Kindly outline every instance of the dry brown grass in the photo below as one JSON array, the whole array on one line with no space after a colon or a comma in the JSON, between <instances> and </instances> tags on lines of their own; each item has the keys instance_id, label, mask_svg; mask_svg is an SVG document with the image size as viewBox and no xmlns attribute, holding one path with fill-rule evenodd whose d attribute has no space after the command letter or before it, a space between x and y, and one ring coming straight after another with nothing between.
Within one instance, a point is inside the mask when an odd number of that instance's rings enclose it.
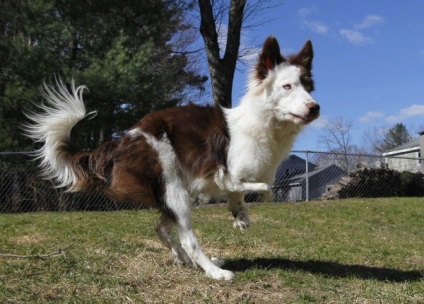
<instances>
[{"instance_id":1,"label":"dry brown grass","mask_svg":"<svg viewBox=\"0 0 424 304\"><path fill-rule=\"evenodd\" d=\"M49 239L45 236L41 235L37 233L37 234L26 235L18 236L14 238L12 238L12 241L16 243L17 245L32 244L37 244L45 242L49 241L47 240Z\"/></svg>"},{"instance_id":2,"label":"dry brown grass","mask_svg":"<svg viewBox=\"0 0 424 304\"><path fill-rule=\"evenodd\" d=\"M57 213L10 215L0 215L0 229L3 233L0 252L30 255L47 253L77 241L74 245L66 250L65 254L46 259L31 259L21 260L0 258L0 303L424 303L424 244L420 241L424 227L424 199L384 199L341 201L328 203L316 202L301 204L268 204L251 206L253 227L244 233L231 229L231 218L225 208L211 208L194 210L194 226L206 254L228 260L224 268L236 271L236 279L231 282L215 281L205 277L201 270L173 264L168 249L160 243L153 230L153 224L158 215L155 211L99 213Z\"/></svg>"}]
</instances>

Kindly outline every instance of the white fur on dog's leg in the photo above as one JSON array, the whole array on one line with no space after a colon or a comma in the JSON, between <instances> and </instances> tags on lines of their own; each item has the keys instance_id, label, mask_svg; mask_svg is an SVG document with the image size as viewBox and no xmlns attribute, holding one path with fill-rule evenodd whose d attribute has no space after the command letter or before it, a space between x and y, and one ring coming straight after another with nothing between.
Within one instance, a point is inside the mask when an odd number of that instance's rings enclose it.
<instances>
[{"instance_id":1,"label":"white fur on dog's leg","mask_svg":"<svg viewBox=\"0 0 424 304\"><path fill-rule=\"evenodd\" d=\"M210 275L212 274L207 273L207 276L211 277L215 279L222 280L230 280L234 279L235 276L233 272L226 270L222 270L221 268L221 272L218 274ZM214 257L211 257L211 261L218 267L222 267L225 263L225 260Z\"/></svg>"},{"instance_id":2,"label":"white fur on dog's leg","mask_svg":"<svg viewBox=\"0 0 424 304\"><path fill-rule=\"evenodd\" d=\"M179 253L173 249L172 248L172 252L171 252L174 266L175 265L181 265L179 264L195 267L193 268L197 268L197 266L188 256L184 251Z\"/></svg>"},{"instance_id":3,"label":"white fur on dog's leg","mask_svg":"<svg viewBox=\"0 0 424 304\"><path fill-rule=\"evenodd\" d=\"M171 249L173 263L176 264L182 263L182 264L186 265L197 266L195 264L183 249L174 237L173 238L172 232L174 224L172 220L166 214L162 214L160 218L157 221L155 225L155 229L160 239L167 247Z\"/></svg>"},{"instance_id":4,"label":"white fur on dog's leg","mask_svg":"<svg viewBox=\"0 0 424 304\"><path fill-rule=\"evenodd\" d=\"M230 271L224 270L215 265L203 252L200 247L196 238L190 226L185 228L184 221L185 220L185 224L189 224L189 219L185 218L180 221L181 225L179 227L178 232L181 240L182 246L193 261L197 265L203 269L208 277L218 280L232 280L235 275Z\"/></svg>"},{"instance_id":5,"label":"white fur on dog's leg","mask_svg":"<svg viewBox=\"0 0 424 304\"><path fill-rule=\"evenodd\" d=\"M177 231L181 244L182 250L189 256L193 263L204 270L207 276L217 280L232 280L235 274L230 271L224 270L215 265L203 252L192 228L189 204L181 204L181 200L177 203L170 199L173 204L168 205L174 213ZM176 193L178 189L174 189L174 193ZM174 207L178 205L178 209ZM184 191L184 197L186 194Z\"/></svg>"},{"instance_id":6,"label":"white fur on dog's leg","mask_svg":"<svg viewBox=\"0 0 424 304\"><path fill-rule=\"evenodd\" d=\"M231 192L227 194L228 196L228 209L233 215L235 219L233 223L233 228L238 228L242 231L250 227L250 223L249 212L246 204L244 201L244 193L238 192Z\"/></svg>"},{"instance_id":7,"label":"white fur on dog's leg","mask_svg":"<svg viewBox=\"0 0 424 304\"><path fill-rule=\"evenodd\" d=\"M219 269L219 271L210 271L206 272L206 276L217 280L224 280L229 281L234 279L235 278L235 274L232 272L227 270Z\"/></svg>"},{"instance_id":8,"label":"white fur on dog's leg","mask_svg":"<svg viewBox=\"0 0 424 304\"><path fill-rule=\"evenodd\" d=\"M247 208L243 207L237 214L233 223L233 228L238 228L242 231L250 227L251 222L249 217L249 213Z\"/></svg>"},{"instance_id":9,"label":"white fur on dog's leg","mask_svg":"<svg viewBox=\"0 0 424 304\"><path fill-rule=\"evenodd\" d=\"M173 265L178 265L183 264L183 261L178 257L178 253L173 249L171 251L172 261L173 259Z\"/></svg>"},{"instance_id":10,"label":"white fur on dog's leg","mask_svg":"<svg viewBox=\"0 0 424 304\"><path fill-rule=\"evenodd\" d=\"M214 257L211 257L211 260L216 266L221 267L225 264L225 260Z\"/></svg>"}]
</instances>

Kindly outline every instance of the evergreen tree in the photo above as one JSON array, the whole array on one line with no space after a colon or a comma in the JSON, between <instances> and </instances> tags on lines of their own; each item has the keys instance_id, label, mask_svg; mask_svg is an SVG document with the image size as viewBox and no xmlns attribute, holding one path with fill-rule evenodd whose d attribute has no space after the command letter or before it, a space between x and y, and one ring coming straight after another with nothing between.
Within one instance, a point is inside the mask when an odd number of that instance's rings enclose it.
<instances>
[{"instance_id":1,"label":"evergreen tree","mask_svg":"<svg viewBox=\"0 0 424 304\"><path fill-rule=\"evenodd\" d=\"M381 149L382 151L386 151L408 142L412 140L413 138L403 123L398 123L388 130L384 137L383 142Z\"/></svg>"},{"instance_id":2,"label":"evergreen tree","mask_svg":"<svg viewBox=\"0 0 424 304\"><path fill-rule=\"evenodd\" d=\"M189 68L189 61L185 54L174 52L173 37L188 28L183 15L187 1L155 0L134 1L130 0L83 1L75 0L25 0L19 1L8 0L0 2L0 92L0 151L11 151L31 149L31 143L21 135L20 125L25 121L21 111L29 108L32 103L40 103L39 88L43 81L50 82L56 77L62 77L66 83L75 78L77 85L84 84L90 89L83 96L89 111L98 110L98 116L92 120L84 121L77 129L79 141L84 149L96 146L101 142L120 135L145 114L151 111L192 101L187 88L191 87L198 91L202 90L206 78Z\"/></svg>"}]
</instances>

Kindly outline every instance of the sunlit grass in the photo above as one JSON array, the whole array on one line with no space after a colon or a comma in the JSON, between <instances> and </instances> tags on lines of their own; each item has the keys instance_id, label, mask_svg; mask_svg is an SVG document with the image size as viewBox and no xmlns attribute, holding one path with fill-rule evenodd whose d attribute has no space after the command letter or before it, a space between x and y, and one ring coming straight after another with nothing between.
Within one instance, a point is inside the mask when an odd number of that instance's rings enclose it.
<instances>
[{"instance_id":1,"label":"sunlit grass","mask_svg":"<svg viewBox=\"0 0 424 304\"><path fill-rule=\"evenodd\" d=\"M0 258L0 303L224 303L424 303L424 198L391 198L387 199L358 199L323 202L280 204L258 204L250 206L252 227L244 233L232 228L230 213L224 208L193 209L194 228L207 255L223 258L228 262L223 266L236 272L236 279L231 282L219 282L206 278L201 270L172 265L169 252L159 241L152 227L159 213L151 210L111 212L92 212L0 214L0 254L39 255L54 252L71 244L63 253L44 259Z\"/></svg>"}]
</instances>

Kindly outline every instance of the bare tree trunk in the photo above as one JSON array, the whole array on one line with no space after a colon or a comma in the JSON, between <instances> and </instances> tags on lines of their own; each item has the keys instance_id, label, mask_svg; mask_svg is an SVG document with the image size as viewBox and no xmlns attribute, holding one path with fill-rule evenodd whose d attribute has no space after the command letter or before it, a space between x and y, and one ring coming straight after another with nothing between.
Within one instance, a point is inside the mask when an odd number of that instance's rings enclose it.
<instances>
[{"instance_id":1,"label":"bare tree trunk","mask_svg":"<svg viewBox=\"0 0 424 304\"><path fill-rule=\"evenodd\" d=\"M200 31L205 43L208 63L211 78L214 103L229 108L232 106L232 89L235 70L240 43L240 36L243 20L246 0L231 0L228 25L227 41L225 51L223 58L220 57L220 52L218 40L218 35L212 6L210 0L198 0L200 9L201 19Z\"/></svg>"}]
</instances>

